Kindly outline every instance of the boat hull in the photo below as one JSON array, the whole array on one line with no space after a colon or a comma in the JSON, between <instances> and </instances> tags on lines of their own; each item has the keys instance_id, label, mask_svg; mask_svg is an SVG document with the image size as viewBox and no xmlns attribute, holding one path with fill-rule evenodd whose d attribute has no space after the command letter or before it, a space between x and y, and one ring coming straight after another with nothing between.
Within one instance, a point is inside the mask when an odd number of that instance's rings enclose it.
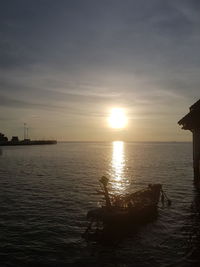
<instances>
[{"instance_id":1,"label":"boat hull","mask_svg":"<svg viewBox=\"0 0 200 267\"><path fill-rule=\"evenodd\" d=\"M158 203L160 199L160 194L163 187L159 184L155 184L153 185L149 185L146 189L142 190L121 198L120 202L114 201L111 206L103 206L99 208L93 209L88 212L87 217L90 223L83 236L84 238L89 239L101 238L105 239L107 237L111 239L127 232L138 229L140 226L152 221L157 218L158 212ZM121 206L117 206L116 203L121 204ZM116 201L119 198L115 198Z\"/></svg>"}]
</instances>

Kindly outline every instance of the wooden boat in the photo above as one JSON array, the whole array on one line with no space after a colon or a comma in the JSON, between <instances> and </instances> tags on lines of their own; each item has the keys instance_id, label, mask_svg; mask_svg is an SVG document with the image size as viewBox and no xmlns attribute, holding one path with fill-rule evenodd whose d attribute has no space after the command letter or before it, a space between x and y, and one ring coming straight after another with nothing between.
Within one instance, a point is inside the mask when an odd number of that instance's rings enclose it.
<instances>
[{"instance_id":1,"label":"wooden boat","mask_svg":"<svg viewBox=\"0 0 200 267\"><path fill-rule=\"evenodd\" d=\"M125 228L129 227L134 228L150 221L156 217L157 213L157 209L160 198L163 204L166 199L170 206L171 202L163 191L161 184L149 184L146 188L131 194L121 195L114 195L108 192L107 186L109 181L104 175L100 180L102 191L98 191L98 193L104 195L105 199L105 204L101 207L94 209L90 210L87 214L87 220L90 222L83 236L84 238L89 239L92 237L98 237L104 235L104 237L114 229L118 232Z\"/></svg>"}]
</instances>

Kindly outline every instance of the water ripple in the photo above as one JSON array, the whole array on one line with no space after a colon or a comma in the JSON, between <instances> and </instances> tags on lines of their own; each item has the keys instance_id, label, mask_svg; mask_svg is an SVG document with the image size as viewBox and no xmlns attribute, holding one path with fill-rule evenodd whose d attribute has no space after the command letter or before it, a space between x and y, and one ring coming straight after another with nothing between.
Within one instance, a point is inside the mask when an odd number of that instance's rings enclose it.
<instances>
[{"instance_id":1,"label":"water ripple","mask_svg":"<svg viewBox=\"0 0 200 267\"><path fill-rule=\"evenodd\" d=\"M0 212L0 221L1 235L0 246L1 266L24 266L39 264L50 266L64 266L68 265L79 266L133 266L133 261L135 266L190 266L191 262L194 264L200 238L198 234L199 221L198 194L193 187L192 166L192 148L190 143L127 143L63 143L55 146L13 147L6 147L2 149L2 154L0 158L0 199L1 203ZM102 198L94 193L98 185L98 179L103 175L108 175L111 181L110 187L112 191L120 193L135 191L150 183L160 182L174 203L171 208L159 208L159 216L157 220L147 225L134 235L113 246L104 247L98 244L87 244L80 236L87 223L85 217L87 210L96 206Z\"/></svg>"}]
</instances>

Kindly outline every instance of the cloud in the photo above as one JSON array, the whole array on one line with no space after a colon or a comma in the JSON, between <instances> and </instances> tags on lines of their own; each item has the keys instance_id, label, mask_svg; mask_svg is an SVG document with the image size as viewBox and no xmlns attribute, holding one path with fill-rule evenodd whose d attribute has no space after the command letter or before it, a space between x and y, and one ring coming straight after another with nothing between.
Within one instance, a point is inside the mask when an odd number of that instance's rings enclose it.
<instances>
[{"instance_id":1,"label":"cloud","mask_svg":"<svg viewBox=\"0 0 200 267\"><path fill-rule=\"evenodd\" d=\"M32 102L28 102L17 99L15 99L1 95L0 96L0 106L2 106L14 108L27 108L31 109L38 108L42 109L51 108L57 109L59 107L55 106L54 106L42 104Z\"/></svg>"},{"instance_id":2,"label":"cloud","mask_svg":"<svg viewBox=\"0 0 200 267\"><path fill-rule=\"evenodd\" d=\"M167 116L182 109L182 104L186 105L199 98L199 90L200 78L199 74L200 64L199 58L200 34L199 1L176 0L172 1L156 0L149 1L117 0L104 1L86 0L65 1L41 0L30 1L20 0L16 3L9 0L2 2L0 13L0 79L1 107L12 107L13 111L22 109L41 110L62 114L66 113L68 117L97 117L106 116L107 108L116 105L127 107L130 114L149 114L153 120L156 116L156 110L160 110L160 114ZM170 103L178 104L169 109Z\"/></svg>"}]
</instances>

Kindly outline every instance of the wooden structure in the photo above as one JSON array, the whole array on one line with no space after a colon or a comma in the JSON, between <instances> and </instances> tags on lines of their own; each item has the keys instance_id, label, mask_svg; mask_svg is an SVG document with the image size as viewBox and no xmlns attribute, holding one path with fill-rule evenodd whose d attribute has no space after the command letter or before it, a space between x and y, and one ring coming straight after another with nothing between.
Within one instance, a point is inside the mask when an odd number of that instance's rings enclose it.
<instances>
[{"instance_id":1,"label":"wooden structure","mask_svg":"<svg viewBox=\"0 0 200 267\"><path fill-rule=\"evenodd\" d=\"M193 159L194 175L195 181L200 181L200 99L190 107L190 112L185 116L177 123L180 125L182 125L182 129L191 131L193 135Z\"/></svg>"}]
</instances>

